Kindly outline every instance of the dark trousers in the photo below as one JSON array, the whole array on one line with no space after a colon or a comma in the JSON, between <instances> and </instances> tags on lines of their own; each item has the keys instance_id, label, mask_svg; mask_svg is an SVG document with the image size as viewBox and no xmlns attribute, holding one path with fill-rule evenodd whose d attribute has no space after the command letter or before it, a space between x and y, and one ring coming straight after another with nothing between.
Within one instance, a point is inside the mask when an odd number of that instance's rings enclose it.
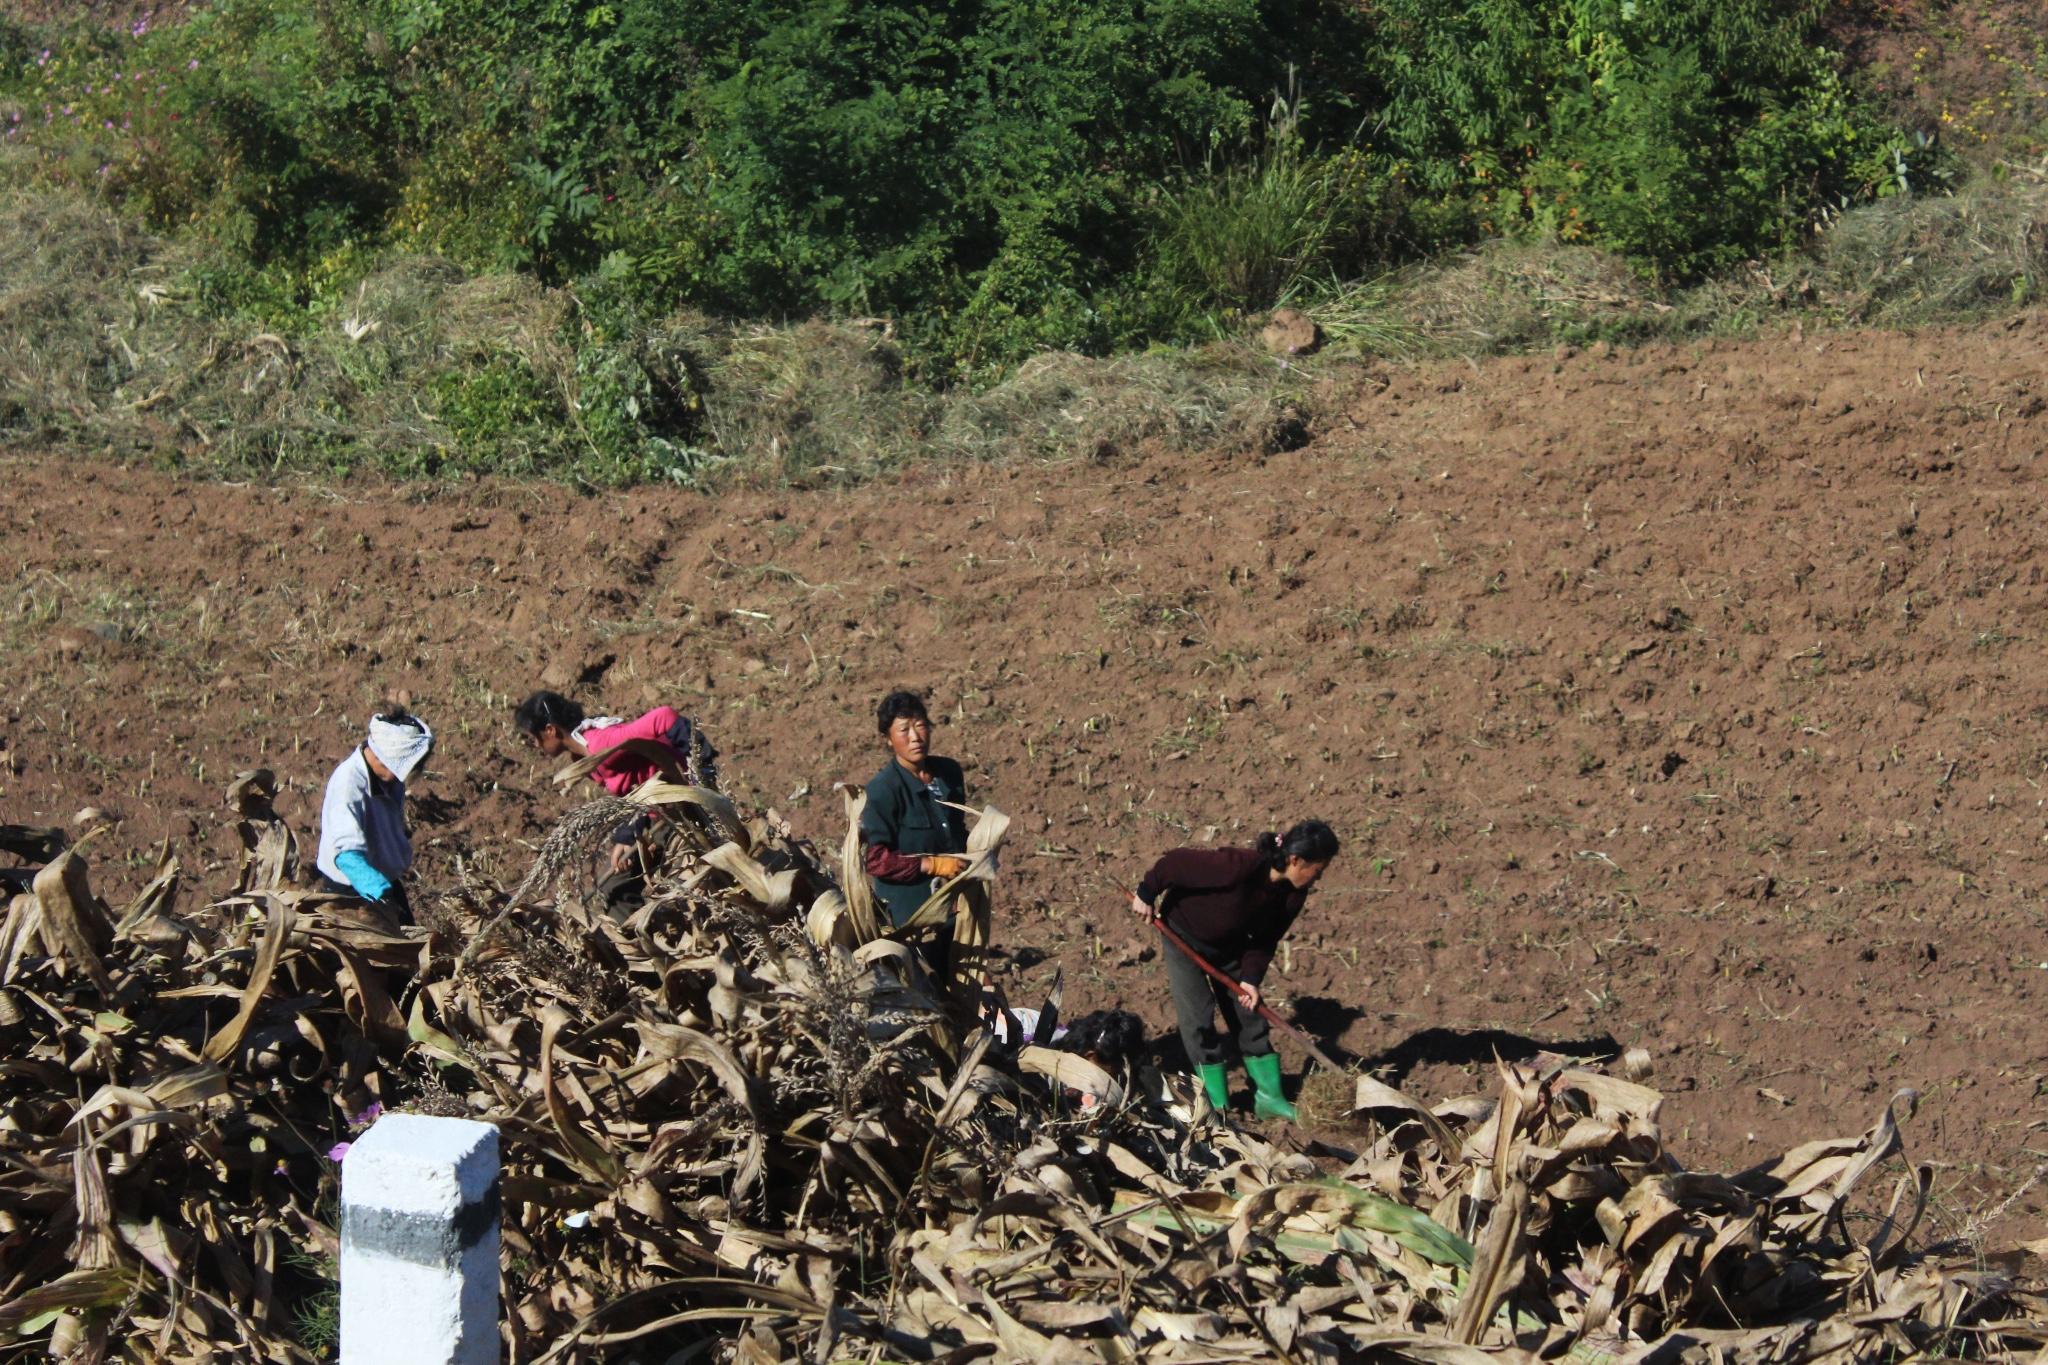
<instances>
[{"instance_id":1,"label":"dark trousers","mask_svg":"<svg viewBox=\"0 0 2048 1365\"><path fill-rule=\"evenodd\" d=\"M917 949L934 986L942 995L950 983L953 937L953 924L950 919L932 929Z\"/></svg>"},{"instance_id":2,"label":"dark trousers","mask_svg":"<svg viewBox=\"0 0 2048 1365\"><path fill-rule=\"evenodd\" d=\"M610 873L598 880L596 888L614 922L622 923L643 906L645 901L646 881L645 875L636 868L627 871Z\"/></svg>"},{"instance_id":3,"label":"dark trousers","mask_svg":"<svg viewBox=\"0 0 2048 1365\"><path fill-rule=\"evenodd\" d=\"M622 924L645 904L648 875L664 866L668 838L673 832L673 827L666 824L657 825L648 817L643 815L619 827L609 848L623 843L636 849L637 853L624 871L608 872L597 880L596 888L607 911L615 923ZM620 840L619 834L630 831L630 838Z\"/></svg>"},{"instance_id":4,"label":"dark trousers","mask_svg":"<svg viewBox=\"0 0 2048 1365\"><path fill-rule=\"evenodd\" d=\"M1162 940L1161 948L1164 955L1181 1038L1191 1065L1211 1065L1225 1062L1224 1038L1234 1034L1242 1057L1272 1053L1269 1024L1262 1014L1243 1010L1234 993L1217 983L1175 946ZM1210 960L1224 974L1236 977L1238 962ZM1220 1011L1223 1028L1214 1026Z\"/></svg>"}]
</instances>

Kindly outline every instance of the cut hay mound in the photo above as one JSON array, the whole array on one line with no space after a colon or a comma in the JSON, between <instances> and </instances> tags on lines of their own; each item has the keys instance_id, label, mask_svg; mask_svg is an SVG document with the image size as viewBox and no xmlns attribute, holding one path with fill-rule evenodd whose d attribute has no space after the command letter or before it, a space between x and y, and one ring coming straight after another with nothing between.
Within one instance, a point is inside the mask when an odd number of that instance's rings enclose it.
<instances>
[{"instance_id":1,"label":"cut hay mound","mask_svg":"<svg viewBox=\"0 0 2048 1365\"><path fill-rule=\"evenodd\" d=\"M60 856L11 907L0 944L0 1331L20 1347L78 1360L320 1359L330 1355L338 1158L380 1106L486 1118L502 1130L506 1352L508 1360L1269 1359L1843 1361L1939 1352L1991 1358L2043 1345L2041 1300L1922 1244L1928 1173L1901 1162L1902 1096L1862 1135L1821 1140L1729 1177L1685 1172L1662 1145L1654 1089L1568 1064L1500 1067L1497 1093L1425 1108L1368 1078L1357 1081L1363 1150L1284 1150L1216 1119L1193 1092L1150 1072L1112 1077L1079 1056L1032 1046L1010 1055L954 1021L909 952L863 935L831 861L705 790L657 783L636 796L670 811L667 860L638 910L619 919L576 894L591 850L626 807L602 802L565 822L517 892L471 883L420 898L421 928L397 933L287 881L296 850L249 781L237 785L249 855L232 895L183 909L176 860L119 915L93 897L78 850Z\"/></svg>"}]
</instances>

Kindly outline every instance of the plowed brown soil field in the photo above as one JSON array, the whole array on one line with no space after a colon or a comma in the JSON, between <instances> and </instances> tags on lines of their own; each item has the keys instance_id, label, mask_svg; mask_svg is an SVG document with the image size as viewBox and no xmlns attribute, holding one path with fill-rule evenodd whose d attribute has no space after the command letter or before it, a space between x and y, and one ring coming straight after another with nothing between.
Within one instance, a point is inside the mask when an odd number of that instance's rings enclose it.
<instances>
[{"instance_id":1,"label":"plowed brown soil field","mask_svg":"<svg viewBox=\"0 0 2048 1365\"><path fill-rule=\"evenodd\" d=\"M565 803L509 729L510 704L545 682L619 713L670 700L714 728L733 788L829 841L844 828L832 782L864 780L877 764L871 704L893 685L927 688L976 795L1016 815L997 935L1020 996L1065 967L1070 1008L1124 1002L1169 1034L1163 971L1115 890L1176 842L1241 839L1307 814L1331 820L1348 842L1269 984L1310 1031L1428 1099L1482 1086L1494 1052L1652 1050L1673 1148L1691 1165L1736 1167L1792 1141L1865 1128L1897 1086L1925 1093L1908 1151L1936 1163L1945 1216L1958 1226L2023 1184L2043 1153L2048 981L2041 886L2048 877L2048 606L2041 497L2048 430L2048 317L1912 336L1855 333L1390 369L1353 391L1323 393L1316 442L1299 452L920 471L856 491L576 494L523 485L440 491L237 487L51 456L7 463L0 521L9 608L0 690L0 820L65 823L87 805L123 822L98 843L103 890L135 885L160 837L198 858L227 856L220 789L236 768L274 766L309 850L321 783L379 698L405 691L443 736L429 775L414 782L427 876L461 856L510 880ZM2031 1190L1986 1231L1996 1244L2041 1234L2046 1189Z\"/></svg>"}]
</instances>

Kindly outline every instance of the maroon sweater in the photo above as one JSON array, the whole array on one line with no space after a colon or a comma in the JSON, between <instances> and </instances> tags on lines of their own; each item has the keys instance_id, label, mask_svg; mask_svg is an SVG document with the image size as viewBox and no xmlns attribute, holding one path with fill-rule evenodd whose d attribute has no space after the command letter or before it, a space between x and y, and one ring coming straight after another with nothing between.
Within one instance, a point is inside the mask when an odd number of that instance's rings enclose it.
<instances>
[{"instance_id":1,"label":"maroon sweater","mask_svg":"<svg viewBox=\"0 0 2048 1365\"><path fill-rule=\"evenodd\" d=\"M1252 985L1261 982L1276 948L1304 906L1306 894L1283 879L1275 882L1257 850L1250 848L1183 848L1167 852L1141 880L1136 895L1161 914L1167 925L1220 968L1234 961L1237 978Z\"/></svg>"}]
</instances>

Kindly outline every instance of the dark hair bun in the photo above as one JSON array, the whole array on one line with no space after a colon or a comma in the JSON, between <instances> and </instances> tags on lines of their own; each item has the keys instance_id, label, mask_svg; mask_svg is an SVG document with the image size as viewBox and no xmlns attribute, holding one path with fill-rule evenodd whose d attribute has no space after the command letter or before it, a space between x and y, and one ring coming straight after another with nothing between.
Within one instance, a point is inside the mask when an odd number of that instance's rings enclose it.
<instances>
[{"instance_id":1,"label":"dark hair bun","mask_svg":"<svg viewBox=\"0 0 2048 1365\"><path fill-rule=\"evenodd\" d=\"M1284 837L1277 841L1277 853L1282 866L1289 858L1300 859L1303 863L1326 864L1335 858L1340 847L1337 837L1328 824L1318 820L1304 820L1291 827Z\"/></svg>"}]
</instances>

